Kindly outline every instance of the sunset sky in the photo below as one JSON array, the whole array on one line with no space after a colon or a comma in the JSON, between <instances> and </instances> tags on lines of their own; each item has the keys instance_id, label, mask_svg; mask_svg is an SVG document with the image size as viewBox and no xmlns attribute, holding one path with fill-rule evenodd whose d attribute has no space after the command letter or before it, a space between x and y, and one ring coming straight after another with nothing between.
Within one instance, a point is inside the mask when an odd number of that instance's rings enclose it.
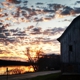
<instances>
[{"instance_id":1,"label":"sunset sky","mask_svg":"<svg viewBox=\"0 0 80 80\"><path fill-rule=\"evenodd\" d=\"M61 35L69 25L74 18L80 14L80 1L78 0L39 0L41 1L37 0L0 0L0 59L17 60L26 61L28 59L27 54L27 48L31 49L30 50L30 55L33 57L37 56L36 51L40 51L39 50L43 52L43 54L50 54L54 53L55 54L60 54L60 44L56 39L61 36Z\"/></svg>"}]
</instances>

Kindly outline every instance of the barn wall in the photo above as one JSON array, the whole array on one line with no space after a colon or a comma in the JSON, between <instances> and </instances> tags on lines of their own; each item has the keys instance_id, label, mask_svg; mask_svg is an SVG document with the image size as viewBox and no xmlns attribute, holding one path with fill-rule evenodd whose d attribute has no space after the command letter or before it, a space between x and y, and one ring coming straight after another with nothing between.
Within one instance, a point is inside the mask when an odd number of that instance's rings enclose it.
<instances>
[{"instance_id":1,"label":"barn wall","mask_svg":"<svg viewBox=\"0 0 80 80\"><path fill-rule=\"evenodd\" d=\"M63 68L63 71L72 72L76 72L80 73L80 20L77 20L77 21L69 26L70 27L71 27L65 35L65 37L64 35L61 41L60 40L61 44L61 59L63 66L62 64ZM72 50L70 52L69 47L70 46L72 46Z\"/></svg>"}]
</instances>

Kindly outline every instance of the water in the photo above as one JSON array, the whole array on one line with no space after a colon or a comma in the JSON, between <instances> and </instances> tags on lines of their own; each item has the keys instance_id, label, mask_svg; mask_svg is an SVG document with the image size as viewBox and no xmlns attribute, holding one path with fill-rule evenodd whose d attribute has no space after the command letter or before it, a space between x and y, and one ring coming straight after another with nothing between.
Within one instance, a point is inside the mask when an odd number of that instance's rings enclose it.
<instances>
[{"instance_id":1,"label":"water","mask_svg":"<svg viewBox=\"0 0 80 80\"><path fill-rule=\"evenodd\" d=\"M0 75L8 75L6 74L10 75L17 74L22 74L26 72L34 72L34 70L33 66L4 66L0 67Z\"/></svg>"}]
</instances>

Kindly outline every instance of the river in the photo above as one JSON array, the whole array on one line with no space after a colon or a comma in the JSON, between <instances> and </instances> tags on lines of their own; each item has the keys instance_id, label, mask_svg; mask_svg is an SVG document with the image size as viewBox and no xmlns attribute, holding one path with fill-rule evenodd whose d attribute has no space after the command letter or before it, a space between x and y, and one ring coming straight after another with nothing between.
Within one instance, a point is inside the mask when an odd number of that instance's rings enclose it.
<instances>
[{"instance_id":1,"label":"river","mask_svg":"<svg viewBox=\"0 0 80 80\"><path fill-rule=\"evenodd\" d=\"M10 75L17 74L22 74L26 72L34 72L34 70L33 66L29 65L31 66L1 66L0 69L0 75L8 75L6 74Z\"/></svg>"}]
</instances>

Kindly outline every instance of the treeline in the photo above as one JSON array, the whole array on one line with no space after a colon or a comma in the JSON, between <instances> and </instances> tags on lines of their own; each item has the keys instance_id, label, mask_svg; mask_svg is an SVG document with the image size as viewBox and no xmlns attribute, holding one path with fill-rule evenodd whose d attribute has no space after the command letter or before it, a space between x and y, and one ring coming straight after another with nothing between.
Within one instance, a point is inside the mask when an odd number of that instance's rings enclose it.
<instances>
[{"instance_id":1,"label":"treeline","mask_svg":"<svg viewBox=\"0 0 80 80\"><path fill-rule=\"evenodd\" d=\"M60 59L60 55L50 54L52 55L42 55L42 57L39 57L38 61L36 62L32 61L34 62L26 62L16 61L4 60L0 60L0 66L23 66L21 65L26 66L32 65L35 71L39 71L48 70L56 70L60 69L61 65Z\"/></svg>"},{"instance_id":2,"label":"treeline","mask_svg":"<svg viewBox=\"0 0 80 80\"><path fill-rule=\"evenodd\" d=\"M60 55L50 54L52 55L44 55L43 57L39 58L38 63L37 61L38 69L39 71L46 70L59 70L61 67Z\"/></svg>"},{"instance_id":3,"label":"treeline","mask_svg":"<svg viewBox=\"0 0 80 80\"><path fill-rule=\"evenodd\" d=\"M23 66L21 65L25 66L34 65L36 64L32 62L24 62L18 61L6 60L0 60L0 66Z\"/></svg>"}]
</instances>

